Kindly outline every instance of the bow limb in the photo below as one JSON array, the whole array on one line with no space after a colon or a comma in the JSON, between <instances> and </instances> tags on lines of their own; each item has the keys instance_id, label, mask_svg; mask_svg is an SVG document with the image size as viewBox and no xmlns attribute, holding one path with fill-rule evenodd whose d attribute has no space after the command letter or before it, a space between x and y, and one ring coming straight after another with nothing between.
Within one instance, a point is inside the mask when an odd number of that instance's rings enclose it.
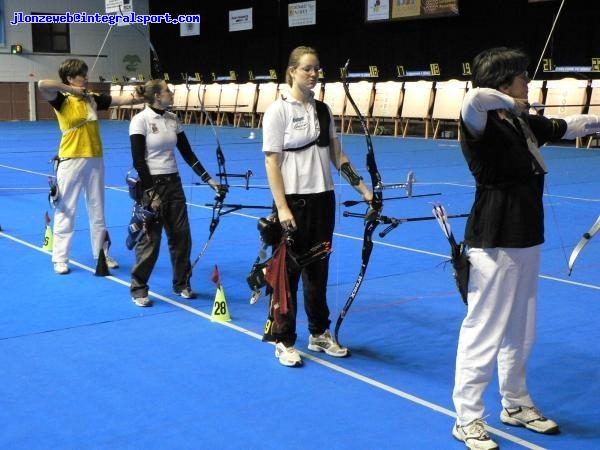
<instances>
[{"instance_id":1,"label":"bow limb","mask_svg":"<svg viewBox=\"0 0 600 450\"><path fill-rule=\"evenodd\" d=\"M338 336L340 327L357 295L365 276L373 246L372 235L379 223L380 212L383 207L382 182L380 174L377 167L372 139L365 120L363 116L351 95L347 78L347 71L350 61L348 59L342 72L342 82L346 97L352 106L356 113L364 134L367 148L366 165L371 181L373 198L372 203L374 208L370 213L365 216L365 227L363 237L362 258L361 267L353 288L348 298L337 319L334 331L334 340L339 343Z\"/></svg>"},{"instance_id":2,"label":"bow limb","mask_svg":"<svg viewBox=\"0 0 600 450\"><path fill-rule=\"evenodd\" d=\"M225 157L217 137L216 159L217 159L219 183L220 188L215 197L215 205L213 208L213 216L210 227L210 233L212 234L218 225L229 185L225 163Z\"/></svg>"},{"instance_id":3,"label":"bow limb","mask_svg":"<svg viewBox=\"0 0 600 450\"><path fill-rule=\"evenodd\" d=\"M538 72L551 39L565 3L565 0L562 0L560 4L543 48L540 54L539 59L531 79L532 81L536 79ZM555 212L554 205L550 201L549 206L552 211L555 225L559 239L561 250L566 263L567 260L566 251ZM573 258L571 254L572 262L568 261L569 272L569 276L572 269L572 265L577 257L578 251ZM550 193L548 185L545 181L544 184L544 189ZM585 246L585 242L581 247Z\"/></svg>"},{"instance_id":4,"label":"bow limb","mask_svg":"<svg viewBox=\"0 0 600 450\"><path fill-rule=\"evenodd\" d=\"M434 204L432 211L449 243L451 248L451 262L454 270L453 275L458 290L465 305L468 305L468 289L470 270L470 265L464 242L457 243L454 236L448 219L451 217L465 217L470 214L463 214L452 216L448 216L444 207L440 204Z\"/></svg>"},{"instance_id":5,"label":"bow limb","mask_svg":"<svg viewBox=\"0 0 600 450\"><path fill-rule=\"evenodd\" d=\"M152 68L154 72L153 76L162 79L164 78L164 73L161 66L157 51L155 49L148 35L143 33L137 26L134 22L129 22L132 27L145 39L149 47L152 59ZM119 6L119 11L122 17L124 14L121 6Z\"/></svg>"},{"instance_id":6,"label":"bow limb","mask_svg":"<svg viewBox=\"0 0 600 450\"><path fill-rule=\"evenodd\" d=\"M334 340L339 343L338 336L340 327L348 312L362 284L369 261L373 246L372 235L378 225L378 221L374 220L366 222L363 238L362 259L360 270L351 292L337 319L334 331Z\"/></svg>"},{"instance_id":7,"label":"bow limb","mask_svg":"<svg viewBox=\"0 0 600 450\"><path fill-rule=\"evenodd\" d=\"M96 65L104 47L108 39L114 25L111 24L106 34L99 50L97 54L90 70L89 71L89 75L90 77L93 73Z\"/></svg>"},{"instance_id":8,"label":"bow limb","mask_svg":"<svg viewBox=\"0 0 600 450\"><path fill-rule=\"evenodd\" d=\"M161 66L158 54L149 37L140 30L135 23L131 22L126 22L134 28L134 30L140 34L148 44L151 53L152 61L152 68L154 72L153 76L160 78L164 78L164 73ZM111 23L89 72L90 77L92 73L93 73L101 53L108 39L110 33L115 25ZM119 5L119 14L122 18L124 15L123 9Z\"/></svg>"},{"instance_id":9,"label":"bow limb","mask_svg":"<svg viewBox=\"0 0 600 450\"><path fill-rule=\"evenodd\" d=\"M203 99L198 98L201 111L207 119L216 141L216 157L218 169L219 184L219 188L216 193L212 207L212 215L209 227L209 232L208 237L201 251L191 265L190 272L205 253L219 224L226 196L229 186L225 162L225 157L221 147L220 140L211 117L207 112L204 106ZM197 95L200 96L200 90Z\"/></svg>"},{"instance_id":10,"label":"bow limb","mask_svg":"<svg viewBox=\"0 0 600 450\"><path fill-rule=\"evenodd\" d=\"M219 154L223 155L219 145L217 148L217 158L219 165L220 177L220 185L215 196L214 203L208 206L212 206L212 215L209 227L209 232L208 237L201 251L190 266L189 275L191 277L192 270L202 257L206 251L212 239L221 217L227 190L227 184L226 184L222 184L225 177L225 183L226 183L226 176L222 177L221 174L225 169L221 170L221 164ZM223 159L223 166L224 164L224 157Z\"/></svg>"},{"instance_id":11,"label":"bow limb","mask_svg":"<svg viewBox=\"0 0 600 450\"><path fill-rule=\"evenodd\" d=\"M542 62L543 58L548 46L551 39L558 20L565 2L565 0L562 0L560 5L548 36L544 46L537 64L533 75L532 80L536 78L537 74Z\"/></svg>"},{"instance_id":12,"label":"bow limb","mask_svg":"<svg viewBox=\"0 0 600 450\"><path fill-rule=\"evenodd\" d=\"M376 164L373 144L371 135L369 131L364 117L355 102L350 92L347 77L347 72L350 60L347 60L342 72L343 72L342 83L347 99L356 113L366 141L367 150L366 165L370 176L373 193L374 204L383 206L382 203L382 193L383 185L381 177Z\"/></svg>"},{"instance_id":13,"label":"bow limb","mask_svg":"<svg viewBox=\"0 0 600 450\"><path fill-rule=\"evenodd\" d=\"M570 277L574 264L579 255L583 249L593 237L600 229L600 215L591 227L582 237L573 250L570 256L568 263L568 273Z\"/></svg>"}]
</instances>

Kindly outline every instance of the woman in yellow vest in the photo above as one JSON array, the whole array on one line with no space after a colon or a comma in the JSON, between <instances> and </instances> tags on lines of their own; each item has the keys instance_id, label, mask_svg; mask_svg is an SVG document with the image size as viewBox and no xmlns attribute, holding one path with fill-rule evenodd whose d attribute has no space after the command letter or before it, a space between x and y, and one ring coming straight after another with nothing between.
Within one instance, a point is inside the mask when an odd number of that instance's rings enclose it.
<instances>
[{"instance_id":1,"label":"woman in yellow vest","mask_svg":"<svg viewBox=\"0 0 600 450\"><path fill-rule=\"evenodd\" d=\"M69 274L69 256L75 225L76 208L81 191L85 193L86 203L89 221L93 258L98 258L106 236L104 209L104 174L103 151L99 130L97 111L107 109L111 106L117 106L142 103L144 99L133 97L128 98L92 93L87 90L88 79L87 75L88 67L84 61L77 59L68 59L61 63L58 70L60 81L52 80L39 80L38 87L42 95L54 109L62 135L58 155L57 181L59 196L55 212L52 262L56 274ZM106 254L106 260L108 268L117 268L119 263Z\"/></svg>"}]
</instances>

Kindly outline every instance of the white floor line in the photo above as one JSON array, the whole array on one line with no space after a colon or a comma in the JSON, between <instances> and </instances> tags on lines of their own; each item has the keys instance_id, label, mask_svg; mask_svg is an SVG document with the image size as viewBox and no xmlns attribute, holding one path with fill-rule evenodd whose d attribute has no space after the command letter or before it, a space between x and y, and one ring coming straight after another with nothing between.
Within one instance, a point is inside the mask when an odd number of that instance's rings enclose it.
<instances>
[{"instance_id":1,"label":"white floor line","mask_svg":"<svg viewBox=\"0 0 600 450\"><path fill-rule=\"evenodd\" d=\"M559 278L547 275L540 274L538 278L541 278L566 284L575 285L575 286L584 287L597 290L600 290L600 286L591 284L578 282L562 278Z\"/></svg>"},{"instance_id":2,"label":"white floor line","mask_svg":"<svg viewBox=\"0 0 600 450\"><path fill-rule=\"evenodd\" d=\"M421 398L388 385L349 369L307 353L300 351L298 352L306 359L354 379L431 410L455 419L456 415L453 411ZM488 431L493 434L527 448L535 450L544 450L544 448L498 429L487 425ZM212 316L208 314L159 294L150 291L149 296L160 300L210 321ZM262 335L259 334L230 322L211 322L226 327L258 340L262 340ZM15 237L4 232L0 232L0 236L37 251L50 255L49 251L44 250L40 247ZM91 273L95 273L95 268L70 260L69 264L78 267ZM130 282L110 275L103 278L128 287Z\"/></svg>"},{"instance_id":3,"label":"white floor line","mask_svg":"<svg viewBox=\"0 0 600 450\"><path fill-rule=\"evenodd\" d=\"M37 175L47 176L51 176L52 175L47 173L36 171L28 170L16 167L0 164L0 167L9 169L21 172Z\"/></svg>"},{"instance_id":4,"label":"white floor line","mask_svg":"<svg viewBox=\"0 0 600 450\"><path fill-rule=\"evenodd\" d=\"M0 191L48 191L49 187L0 187Z\"/></svg>"}]
</instances>

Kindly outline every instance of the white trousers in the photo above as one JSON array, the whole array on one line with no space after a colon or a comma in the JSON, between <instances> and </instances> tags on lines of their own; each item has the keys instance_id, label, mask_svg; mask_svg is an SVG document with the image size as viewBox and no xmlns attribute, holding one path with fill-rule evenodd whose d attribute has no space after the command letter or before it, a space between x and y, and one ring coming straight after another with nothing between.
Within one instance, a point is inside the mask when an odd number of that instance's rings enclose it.
<instances>
[{"instance_id":1,"label":"white trousers","mask_svg":"<svg viewBox=\"0 0 600 450\"><path fill-rule=\"evenodd\" d=\"M497 248L487 249L471 248L468 253L471 264L467 314L462 323L459 336L453 397L458 425L465 425L476 419L484 418L483 394L492 376L497 362L502 407L533 406L526 384L526 365L535 337L537 293L541 246L526 248Z\"/></svg>"},{"instance_id":2,"label":"white trousers","mask_svg":"<svg viewBox=\"0 0 600 450\"><path fill-rule=\"evenodd\" d=\"M57 175L57 180L59 195L59 199L54 218L54 237L52 262L68 262L75 226L76 211L79 198L83 190L87 208L91 238L92 256L97 259L105 237L104 198L104 164L102 158L71 158L59 163Z\"/></svg>"}]
</instances>

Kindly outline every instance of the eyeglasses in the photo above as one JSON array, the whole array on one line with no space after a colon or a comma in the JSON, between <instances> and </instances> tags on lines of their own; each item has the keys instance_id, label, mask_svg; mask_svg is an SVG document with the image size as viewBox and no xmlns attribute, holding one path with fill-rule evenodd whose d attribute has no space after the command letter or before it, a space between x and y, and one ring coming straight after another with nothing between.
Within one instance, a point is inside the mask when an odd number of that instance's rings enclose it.
<instances>
[{"instance_id":1,"label":"eyeglasses","mask_svg":"<svg viewBox=\"0 0 600 450\"><path fill-rule=\"evenodd\" d=\"M320 69L320 67L318 66L303 66L297 68L307 73L309 73L313 72L318 74Z\"/></svg>"}]
</instances>

